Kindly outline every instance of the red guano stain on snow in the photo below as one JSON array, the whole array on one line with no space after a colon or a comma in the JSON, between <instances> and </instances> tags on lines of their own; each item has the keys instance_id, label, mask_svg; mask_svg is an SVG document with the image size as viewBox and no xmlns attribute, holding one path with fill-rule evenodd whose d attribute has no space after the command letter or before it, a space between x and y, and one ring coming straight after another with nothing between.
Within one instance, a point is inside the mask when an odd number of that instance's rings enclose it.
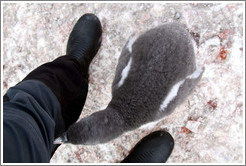
<instances>
[{"instance_id":1,"label":"red guano stain on snow","mask_svg":"<svg viewBox=\"0 0 246 166\"><path fill-rule=\"evenodd\" d=\"M221 46L219 52L217 56L217 60L218 59L222 61L226 60L227 58L228 53L226 45L227 42L228 44L228 40L230 36L231 34L232 36L232 30L227 30L229 29L225 30L224 30L220 32L219 36L220 40L220 44Z\"/></svg>"},{"instance_id":2,"label":"red guano stain on snow","mask_svg":"<svg viewBox=\"0 0 246 166\"><path fill-rule=\"evenodd\" d=\"M227 54L228 52L225 46L221 46L219 53L217 57L218 58L223 61L227 59Z\"/></svg>"},{"instance_id":3,"label":"red guano stain on snow","mask_svg":"<svg viewBox=\"0 0 246 166\"><path fill-rule=\"evenodd\" d=\"M206 103L212 108L213 108L214 111L217 107L217 103L215 101L211 100L210 100Z\"/></svg>"},{"instance_id":4,"label":"red guano stain on snow","mask_svg":"<svg viewBox=\"0 0 246 166\"><path fill-rule=\"evenodd\" d=\"M181 126L181 131L178 131L178 133L183 133L188 134L193 132L184 126L182 128Z\"/></svg>"},{"instance_id":5,"label":"red guano stain on snow","mask_svg":"<svg viewBox=\"0 0 246 166\"><path fill-rule=\"evenodd\" d=\"M221 31L218 36L220 40L220 48L219 52L217 56L217 59L221 61L224 61L228 59L228 48L230 48L232 43L231 42L232 39L234 34L235 34L235 29L231 28L232 29L226 29Z\"/></svg>"},{"instance_id":6,"label":"red guano stain on snow","mask_svg":"<svg viewBox=\"0 0 246 166\"><path fill-rule=\"evenodd\" d=\"M83 161L80 156L78 152L75 152L76 157L79 161L80 162L82 163Z\"/></svg>"}]
</instances>

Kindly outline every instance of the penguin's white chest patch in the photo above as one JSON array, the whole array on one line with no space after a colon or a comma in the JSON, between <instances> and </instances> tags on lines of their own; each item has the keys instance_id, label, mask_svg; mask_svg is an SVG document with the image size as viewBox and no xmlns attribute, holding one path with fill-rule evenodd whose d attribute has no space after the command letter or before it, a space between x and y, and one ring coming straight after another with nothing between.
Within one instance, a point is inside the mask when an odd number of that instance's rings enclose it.
<instances>
[{"instance_id":1,"label":"penguin's white chest patch","mask_svg":"<svg viewBox=\"0 0 246 166\"><path fill-rule=\"evenodd\" d=\"M131 67L132 62L132 58L131 56L126 67L122 70L121 77L121 78L118 84L118 87L122 86L124 82L128 75L129 71Z\"/></svg>"}]
</instances>

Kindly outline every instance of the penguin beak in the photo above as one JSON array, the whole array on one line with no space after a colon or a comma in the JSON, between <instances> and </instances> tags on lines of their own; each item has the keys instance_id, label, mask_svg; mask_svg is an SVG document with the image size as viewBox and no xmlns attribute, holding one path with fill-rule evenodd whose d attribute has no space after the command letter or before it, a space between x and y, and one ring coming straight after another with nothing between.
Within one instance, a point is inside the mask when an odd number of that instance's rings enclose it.
<instances>
[{"instance_id":1,"label":"penguin beak","mask_svg":"<svg viewBox=\"0 0 246 166\"><path fill-rule=\"evenodd\" d=\"M59 137L54 140L53 144L60 144L68 142L67 135L66 131L65 133L64 133Z\"/></svg>"}]
</instances>

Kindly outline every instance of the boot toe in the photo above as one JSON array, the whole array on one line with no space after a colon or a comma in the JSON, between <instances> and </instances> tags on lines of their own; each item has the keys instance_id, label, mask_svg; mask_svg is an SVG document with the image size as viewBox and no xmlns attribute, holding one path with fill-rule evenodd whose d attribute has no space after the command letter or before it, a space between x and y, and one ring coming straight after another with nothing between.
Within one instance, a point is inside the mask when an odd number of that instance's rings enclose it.
<instances>
[{"instance_id":1,"label":"boot toe","mask_svg":"<svg viewBox=\"0 0 246 166\"><path fill-rule=\"evenodd\" d=\"M170 156L174 146L174 140L173 138L168 132L164 131L157 131L152 133L145 137L137 143L137 144L132 150L128 156L121 162L126 163L162 163L166 162L169 156Z\"/></svg>"},{"instance_id":2,"label":"boot toe","mask_svg":"<svg viewBox=\"0 0 246 166\"><path fill-rule=\"evenodd\" d=\"M94 57L98 50L100 46L101 42L102 29L100 21L97 17L96 15L88 13L80 17L80 18L75 25L70 35L68 40L66 53L70 56L74 56L81 64L87 64L88 67L91 61Z\"/></svg>"}]
</instances>

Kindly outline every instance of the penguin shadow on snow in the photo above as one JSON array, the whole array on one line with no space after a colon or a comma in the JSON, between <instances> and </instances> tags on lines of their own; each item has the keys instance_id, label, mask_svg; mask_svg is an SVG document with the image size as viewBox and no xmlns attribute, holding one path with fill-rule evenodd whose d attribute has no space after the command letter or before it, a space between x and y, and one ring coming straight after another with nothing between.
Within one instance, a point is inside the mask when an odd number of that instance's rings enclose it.
<instances>
[{"instance_id":1,"label":"penguin shadow on snow","mask_svg":"<svg viewBox=\"0 0 246 166\"><path fill-rule=\"evenodd\" d=\"M204 67L198 68L196 66L194 40L190 34L183 25L176 23L168 23L149 30L140 35L135 34L131 36L123 48L116 69L115 77L112 86L112 98L106 109L94 113L82 119L70 127L65 135L65 139L58 139L62 142L68 142L74 144L95 144L107 142L119 136L124 132L135 129L147 123L158 120L171 113L190 94L201 78L204 71Z\"/></svg>"}]
</instances>

